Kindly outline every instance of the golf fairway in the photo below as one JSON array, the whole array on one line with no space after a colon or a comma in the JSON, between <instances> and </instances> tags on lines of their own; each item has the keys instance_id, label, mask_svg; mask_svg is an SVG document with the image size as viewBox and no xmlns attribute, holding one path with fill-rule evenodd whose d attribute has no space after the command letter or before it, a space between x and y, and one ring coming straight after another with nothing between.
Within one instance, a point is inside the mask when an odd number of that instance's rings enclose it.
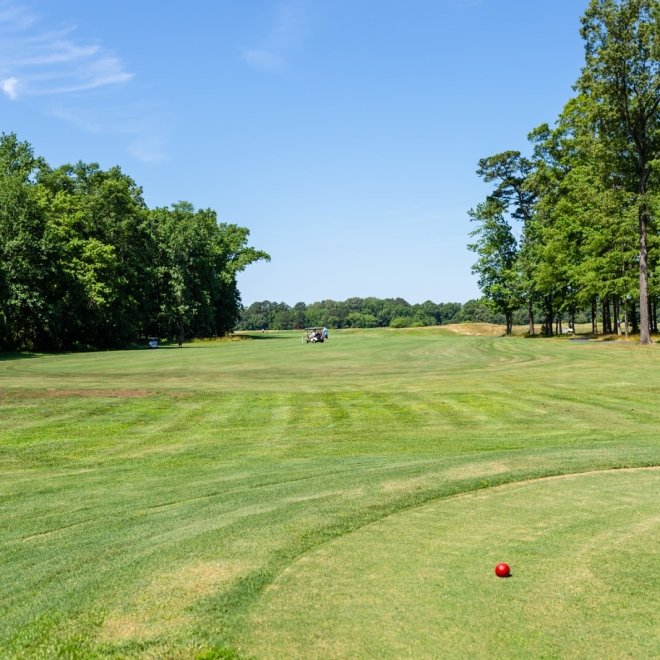
<instances>
[{"instance_id":1,"label":"golf fairway","mask_svg":"<svg viewBox=\"0 0 660 660\"><path fill-rule=\"evenodd\" d=\"M657 568L652 555L658 542L646 525L658 511L658 472L641 469L660 465L660 352L626 343L448 335L440 328L333 332L328 344L301 344L300 332L262 333L172 348L45 355L4 355L0 366L0 658L23 659L153 658L209 660L213 658L452 656L646 658L657 650ZM493 569L501 560L511 564L512 578L498 580Z\"/></svg>"},{"instance_id":2,"label":"golf fairway","mask_svg":"<svg viewBox=\"0 0 660 660\"><path fill-rule=\"evenodd\" d=\"M498 487L429 504L376 522L300 558L269 587L250 622L244 648L248 655L264 658L459 657L653 657L660 647L660 577L656 553L660 543L657 506L660 472L656 468L581 474ZM492 568L504 558L512 565L512 577L497 579Z\"/></svg>"}]
</instances>

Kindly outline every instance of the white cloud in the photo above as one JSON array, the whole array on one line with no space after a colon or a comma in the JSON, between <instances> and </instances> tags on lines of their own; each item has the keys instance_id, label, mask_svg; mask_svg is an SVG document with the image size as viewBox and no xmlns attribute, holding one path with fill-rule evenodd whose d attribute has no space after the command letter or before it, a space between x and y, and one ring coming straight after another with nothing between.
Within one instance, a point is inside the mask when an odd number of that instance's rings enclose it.
<instances>
[{"instance_id":1,"label":"white cloud","mask_svg":"<svg viewBox=\"0 0 660 660\"><path fill-rule=\"evenodd\" d=\"M18 97L15 81L20 80L20 96L64 95L102 87L124 84L133 79L133 74L127 71L118 57L98 43L85 43L76 35L77 29L75 25L60 26L54 29L42 28L39 18L13 2L0 2L0 76L4 76L3 91L15 101Z\"/></svg>"},{"instance_id":2,"label":"white cloud","mask_svg":"<svg viewBox=\"0 0 660 660\"><path fill-rule=\"evenodd\" d=\"M17 89L18 83L18 79L14 77L10 77L2 81L1 90L12 100L16 100L18 96Z\"/></svg>"},{"instance_id":3,"label":"white cloud","mask_svg":"<svg viewBox=\"0 0 660 660\"><path fill-rule=\"evenodd\" d=\"M77 46L69 42L53 42L46 52L31 55L22 59L15 60L12 64L18 67L36 67L42 65L46 66L50 65L59 64L90 58L99 52L100 45L84 46Z\"/></svg>"},{"instance_id":4,"label":"white cloud","mask_svg":"<svg viewBox=\"0 0 660 660\"><path fill-rule=\"evenodd\" d=\"M120 62L115 57L107 57L87 64L84 69L78 72L76 76L64 77L58 77L53 81L57 84L44 84L42 77L40 85L35 85L31 93L33 95L61 95L74 93L127 82L135 76L122 70ZM33 78L33 82L39 79Z\"/></svg>"},{"instance_id":5,"label":"white cloud","mask_svg":"<svg viewBox=\"0 0 660 660\"><path fill-rule=\"evenodd\" d=\"M155 163L166 160L169 116L157 103L136 98L134 86L125 87L136 76L125 67L120 57L98 40L83 37L74 23L48 24L45 19L31 12L15 0L0 0L0 91L9 99L16 102L30 98L36 108L49 117L65 122L79 130L97 136L114 136L132 157L142 162Z\"/></svg>"}]
</instances>

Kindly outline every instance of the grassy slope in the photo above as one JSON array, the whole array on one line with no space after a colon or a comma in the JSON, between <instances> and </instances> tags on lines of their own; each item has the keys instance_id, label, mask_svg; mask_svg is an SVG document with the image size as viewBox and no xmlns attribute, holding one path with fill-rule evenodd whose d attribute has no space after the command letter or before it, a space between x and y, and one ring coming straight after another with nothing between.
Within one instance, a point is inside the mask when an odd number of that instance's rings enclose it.
<instances>
[{"instance_id":1,"label":"grassy slope","mask_svg":"<svg viewBox=\"0 0 660 660\"><path fill-rule=\"evenodd\" d=\"M26 357L0 360L0 553L0 646L12 655L188 655L242 641L245 623L264 588L302 553L385 516L448 495L525 478L594 469L660 464L658 395L660 354L654 349L622 344L444 336L433 330L337 332L326 345L302 345L298 335L269 333L253 340L144 351Z\"/></svg>"}]
</instances>

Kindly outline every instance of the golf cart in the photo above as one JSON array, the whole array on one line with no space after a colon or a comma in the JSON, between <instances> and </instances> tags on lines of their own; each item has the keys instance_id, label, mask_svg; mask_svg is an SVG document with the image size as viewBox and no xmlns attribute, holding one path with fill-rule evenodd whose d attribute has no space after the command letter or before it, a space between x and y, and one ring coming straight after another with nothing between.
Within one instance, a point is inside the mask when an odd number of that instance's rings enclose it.
<instances>
[{"instance_id":1,"label":"golf cart","mask_svg":"<svg viewBox=\"0 0 660 660\"><path fill-rule=\"evenodd\" d=\"M327 328L323 327L311 327L309 328L304 328L303 341L305 343L322 343L328 340L328 332Z\"/></svg>"}]
</instances>

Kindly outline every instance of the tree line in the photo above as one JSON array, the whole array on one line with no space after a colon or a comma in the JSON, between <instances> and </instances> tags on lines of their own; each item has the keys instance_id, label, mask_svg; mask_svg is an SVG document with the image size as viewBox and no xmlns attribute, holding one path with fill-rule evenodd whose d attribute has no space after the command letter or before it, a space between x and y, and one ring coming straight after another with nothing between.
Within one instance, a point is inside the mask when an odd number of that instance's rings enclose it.
<instances>
[{"instance_id":1,"label":"tree line","mask_svg":"<svg viewBox=\"0 0 660 660\"><path fill-rule=\"evenodd\" d=\"M485 322L501 324L505 322L504 315L491 307L483 300L470 300L463 304L455 302L435 303L430 300L419 304L411 304L401 298L378 299L374 297L362 298L354 297L344 301L326 300L309 304L302 302L290 306L283 302L262 301L253 303L243 310L236 329L245 330L282 330L324 326L335 329L354 328L389 327L398 328L427 326L466 322Z\"/></svg>"},{"instance_id":2,"label":"tree line","mask_svg":"<svg viewBox=\"0 0 660 660\"><path fill-rule=\"evenodd\" d=\"M0 350L51 350L118 347L144 337L181 337L222 335L234 329L242 308L236 275L252 262L270 257L248 245L249 229L218 221L215 210L195 208L189 202L178 202L169 207L149 209L143 200L141 188L117 166L104 171L96 164L80 163L52 168L43 158L36 156L30 144L19 140L14 133L0 135Z\"/></svg>"},{"instance_id":3,"label":"tree line","mask_svg":"<svg viewBox=\"0 0 660 660\"><path fill-rule=\"evenodd\" d=\"M289 330L324 326L332 329L389 327L395 328L423 327L461 323L488 323L505 326L507 317L495 308L487 298L472 299L465 302L436 303L429 300L419 304L411 304L401 298L382 299L372 297L368 298L350 298L344 301L324 300L309 304L299 302L291 306L283 302L262 301L253 303L243 309L235 330ZM555 319L557 333L563 332L573 323L584 325L590 322L590 310L586 308L574 309L574 315L562 314ZM512 325L526 326L528 318L528 308L521 307L511 312ZM536 307L533 312L540 315L542 308ZM603 319L599 314L596 320L600 324ZM634 321L631 317L629 321L632 330Z\"/></svg>"},{"instance_id":4,"label":"tree line","mask_svg":"<svg viewBox=\"0 0 660 660\"><path fill-rule=\"evenodd\" d=\"M469 248L478 255L472 271L478 275L480 289L493 308L504 315L510 333L515 311L525 306L530 335L535 333L538 320L543 334L552 334L562 316L572 319L579 310L588 309L593 331L616 332L617 328L638 325L642 344L651 342L651 332L657 332L657 305L660 292L660 237L657 220L660 203L660 2L656 0L591 0L581 20L581 32L585 45L585 63L574 87L575 93L552 126L546 123L529 132L530 154L509 150L479 160L477 174L493 188L487 198L468 213L475 226Z\"/></svg>"}]
</instances>

